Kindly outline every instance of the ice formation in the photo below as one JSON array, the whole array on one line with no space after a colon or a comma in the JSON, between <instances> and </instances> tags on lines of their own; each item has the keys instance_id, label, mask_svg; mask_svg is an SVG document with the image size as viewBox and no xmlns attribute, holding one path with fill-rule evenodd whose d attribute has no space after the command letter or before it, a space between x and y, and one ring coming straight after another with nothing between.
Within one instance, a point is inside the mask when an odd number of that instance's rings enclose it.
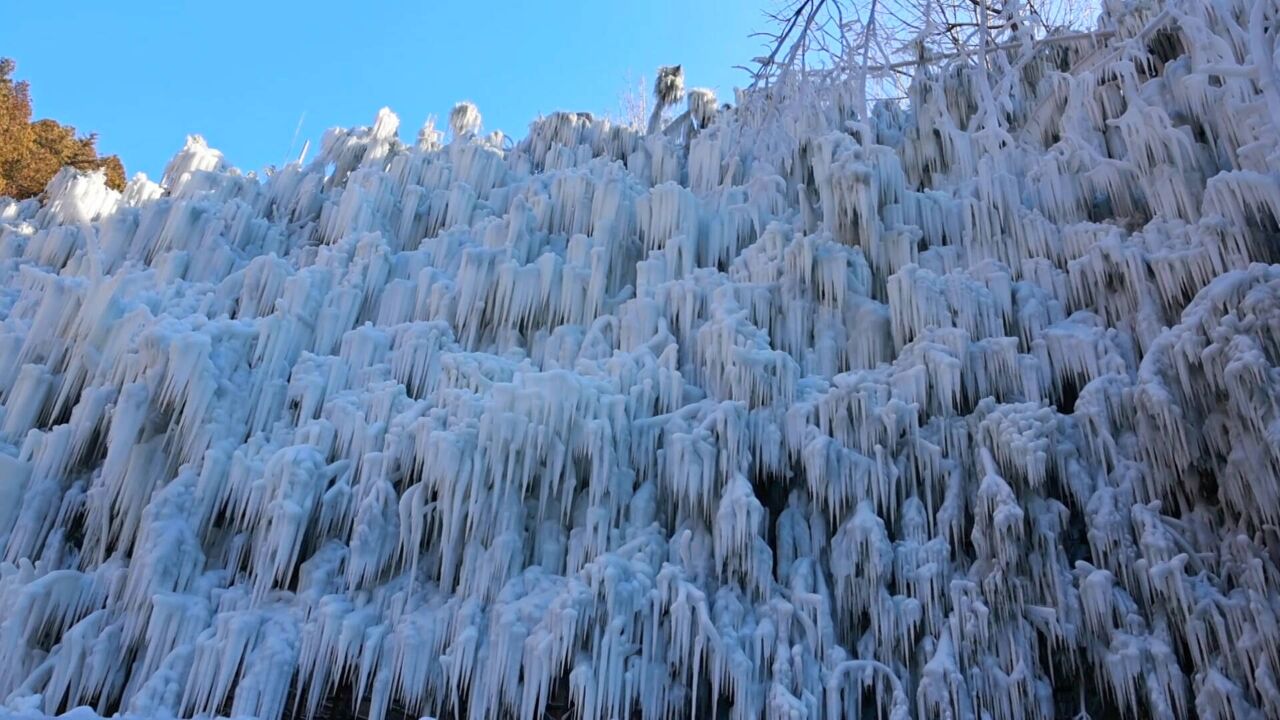
<instances>
[{"instance_id":1,"label":"ice formation","mask_svg":"<svg viewBox=\"0 0 1280 720\"><path fill-rule=\"evenodd\" d=\"M0 204L0 716L458 717L462 718L929 718L1021 720L1062 717L1256 718L1280 716L1280 271L1280 90L1276 70L1277 6L1269 0L1180 1L1108 8L1101 20L1110 37L994 55L1006 72L982 74L967 60L918 73L907 105L880 104L864 119L844 89L768 114L743 95L732 109L695 90L680 132L641 133L580 114L557 113L534 123L521 143L483 135L475 106L459 105L447 139L430 125L408 147L388 110L369 128L329 131L318 158L260 178L239 174L199 138L191 138L157 184L140 178L116 194L97 175L58 174L42 200ZM661 89L678 102L684 90L672 70Z\"/></svg>"}]
</instances>

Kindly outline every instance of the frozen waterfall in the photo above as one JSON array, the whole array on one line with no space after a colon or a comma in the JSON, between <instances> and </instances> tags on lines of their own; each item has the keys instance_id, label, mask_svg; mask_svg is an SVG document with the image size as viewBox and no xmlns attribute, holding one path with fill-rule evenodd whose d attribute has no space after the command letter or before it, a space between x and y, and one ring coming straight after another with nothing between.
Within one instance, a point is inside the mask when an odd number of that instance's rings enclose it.
<instances>
[{"instance_id":1,"label":"frozen waterfall","mask_svg":"<svg viewBox=\"0 0 1280 720\"><path fill-rule=\"evenodd\" d=\"M428 126L407 146L387 109L367 128L329 131L316 158L255 178L193 136L156 183L139 177L117 194L98 175L58 174L41 200L0 201L0 717L513 718L862 718L981 720L1280 717L1280 102L1274 0L1176 0L1119 4L1102 14L1103 34L994 58L1007 65L997 88L962 60L918 73L908 103L880 103L863 119L846 87L761 112L761 98L744 92L731 108L695 89L680 132L644 132L572 112L539 119L519 143L484 133L476 106L459 104L447 134Z\"/></svg>"}]
</instances>

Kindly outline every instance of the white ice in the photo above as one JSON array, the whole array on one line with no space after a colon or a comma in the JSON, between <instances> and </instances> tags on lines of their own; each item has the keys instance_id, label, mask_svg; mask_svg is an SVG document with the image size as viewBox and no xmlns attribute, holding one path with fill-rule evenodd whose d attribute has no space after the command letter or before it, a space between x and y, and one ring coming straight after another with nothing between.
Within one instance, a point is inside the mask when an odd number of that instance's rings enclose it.
<instances>
[{"instance_id":1,"label":"white ice","mask_svg":"<svg viewBox=\"0 0 1280 720\"><path fill-rule=\"evenodd\" d=\"M1273 0L1110 1L1099 22L1115 35L999 57L1019 67L994 86L966 60L917 73L907 104L880 103L864 118L842 88L793 99L742 92L732 108L665 67L656 117L646 133L573 112L537 120L520 143L485 134L475 105L459 103L444 134L429 122L408 145L388 109L369 127L327 132L316 157L259 177L237 171L194 136L155 183L139 177L117 194L97 175L62 171L38 201L0 201L0 717L288 717L645 718L927 718L1033 720L1061 717L1280 718L1280 264L1279 10ZM688 108L664 129L661 109L683 102Z\"/></svg>"}]
</instances>

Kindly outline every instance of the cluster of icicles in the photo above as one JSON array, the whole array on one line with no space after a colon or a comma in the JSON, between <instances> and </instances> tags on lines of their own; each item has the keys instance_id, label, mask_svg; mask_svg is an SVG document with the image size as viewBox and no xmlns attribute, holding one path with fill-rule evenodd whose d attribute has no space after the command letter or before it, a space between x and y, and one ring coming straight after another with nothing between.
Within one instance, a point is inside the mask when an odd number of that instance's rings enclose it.
<instances>
[{"instance_id":1,"label":"cluster of icicles","mask_svg":"<svg viewBox=\"0 0 1280 720\"><path fill-rule=\"evenodd\" d=\"M386 110L373 127L327 133L319 159L256 178L233 171L199 139L191 139L157 185L141 177L116 194L96 175L59 174L42 200L0 205L0 716L534 718L927 718L1029 720L1063 717L1257 718L1280 716L1280 265L1280 163L1275 4L1267 0L1181 1L1108 10L1109 38L995 55L1000 74L959 63L917 75L908 105L881 104L864 120L839 88L814 103L718 107L699 91L697 118L681 133L644 133L572 112L538 120L519 144L480 134L474 107L459 108L448 144L429 126L407 147Z\"/></svg>"}]
</instances>

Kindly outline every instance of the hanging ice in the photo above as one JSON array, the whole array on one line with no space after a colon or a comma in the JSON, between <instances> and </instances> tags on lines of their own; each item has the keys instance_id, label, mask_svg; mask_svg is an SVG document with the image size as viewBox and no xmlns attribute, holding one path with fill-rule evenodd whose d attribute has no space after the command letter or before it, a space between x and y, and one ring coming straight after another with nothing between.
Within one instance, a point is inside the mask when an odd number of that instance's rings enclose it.
<instances>
[{"instance_id":1,"label":"hanging ice","mask_svg":"<svg viewBox=\"0 0 1280 720\"><path fill-rule=\"evenodd\" d=\"M906 106L882 104L860 119L841 89L766 115L750 93L729 109L667 67L657 85L664 104L688 102L677 122L642 133L574 112L540 119L519 144L484 135L474 104L456 106L447 139L429 123L409 147L388 110L369 128L329 131L319 157L260 178L240 174L194 136L156 184L139 178L117 194L99 176L63 171L39 201L0 201L0 716L496 718L863 717L1029 720L1063 717L1280 718L1280 264L1280 171L1275 2L1181 1L1110 7L1101 18L1112 39L1045 46L995 88L962 62L918 74Z\"/></svg>"}]
</instances>

